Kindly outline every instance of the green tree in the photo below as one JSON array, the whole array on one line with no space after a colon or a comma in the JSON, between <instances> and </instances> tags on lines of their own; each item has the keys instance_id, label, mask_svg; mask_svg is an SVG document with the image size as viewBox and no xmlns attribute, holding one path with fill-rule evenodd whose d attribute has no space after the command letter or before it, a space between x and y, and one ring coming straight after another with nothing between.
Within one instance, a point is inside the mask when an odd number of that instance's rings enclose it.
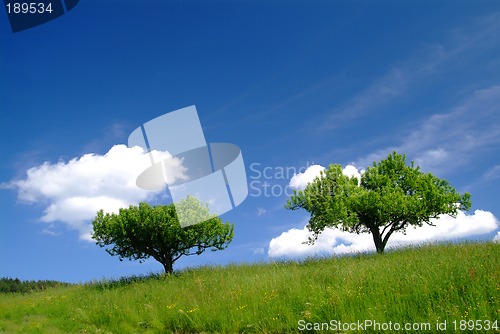
<instances>
[{"instance_id":1,"label":"green tree","mask_svg":"<svg viewBox=\"0 0 500 334\"><path fill-rule=\"evenodd\" d=\"M371 233L377 252L382 254L391 235L396 232L401 232L405 233L408 226L421 227L424 223L434 226L430 219L438 219L440 215L445 214L455 217L460 210L469 210L471 205L469 193L460 194L445 180L439 178L430 173L425 173L421 171L419 166L415 167L412 160L410 167L406 163L406 156L394 152L385 159L375 163L363 173L360 180L354 177L349 178L343 174L341 166L332 164L318 177L303 190L297 191L287 201L285 207L292 210L302 208L310 213L308 228L313 233L313 237L309 238L308 243L313 244L321 232L327 227L338 228L344 231L359 233Z\"/></svg>"},{"instance_id":2,"label":"green tree","mask_svg":"<svg viewBox=\"0 0 500 334\"><path fill-rule=\"evenodd\" d=\"M96 215L93 225L93 232L92 237L100 247L113 246L105 250L111 255L119 257L121 262L124 258L142 261L148 258L152 257L162 264L166 273L173 273L173 263L183 256L199 255L209 248L213 251L225 249L233 238L234 225L227 223L223 223L221 219L209 213L208 207L204 206L194 197L189 197L183 201L176 204L153 206L145 203L120 209L118 214L105 213L101 209ZM181 227L177 214L184 216L188 215L207 218L205 221L185 227Z\"/></svg>"}]
</instances>

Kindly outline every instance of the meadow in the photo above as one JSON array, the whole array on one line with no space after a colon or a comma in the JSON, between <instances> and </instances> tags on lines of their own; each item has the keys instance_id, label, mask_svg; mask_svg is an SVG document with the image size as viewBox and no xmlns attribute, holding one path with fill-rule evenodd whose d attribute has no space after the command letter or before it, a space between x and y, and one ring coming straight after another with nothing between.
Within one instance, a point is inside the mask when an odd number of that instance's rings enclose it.
<instances>
[{"instance_id":1,"label":"meadow","mask_svg":"<svg viewBox=\"0 0 500 334\"><path fill-rule=\"evenodd\" d=\"M500 243L461 243L419 246L389 251L385 254L361 254L352 256L313 258L301 261L279 261L268 263L230 265L222 267L211 266L186 269L169 276L157 274L49 288L41 292L0 294L0 333L257 333L336 332L361 333L399 332L403 333L472 332L498 333L500 328Z\"/></svg>"}]
</instances>

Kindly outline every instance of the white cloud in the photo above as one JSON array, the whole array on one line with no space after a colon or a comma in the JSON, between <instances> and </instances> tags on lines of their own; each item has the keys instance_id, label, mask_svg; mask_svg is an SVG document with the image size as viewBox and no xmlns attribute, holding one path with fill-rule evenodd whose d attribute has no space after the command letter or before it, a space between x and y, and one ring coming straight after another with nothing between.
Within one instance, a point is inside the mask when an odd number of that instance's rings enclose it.
<instances>
[{"instance_id":1,"label":"white cloud","mask_svg":"<svg viewBox=\"0 0 500 334\"><path fill-rule=\"evenodd\" d=\"M79 231L81 240L90 240L90 221L94 218L97 211L102 209L106 212L117 212L119 208L150 199L157 193L140 189L136 185L136 178L142 171L151 166L150 156L139 147L128 148L124 145L115 145L104 155L86 154L81 157L72 159L67 162L62 161L52 164L48 162L27 170L26 178L13 180L2 187L18 190L18 198L21 202L42 204L46 206L41 221L47 223L62 222L70 228ZM185 169L180 161L173 159L171 163L165 166L169 169L165 172L173 179L184 178ZM152 151L156 159L168 157L168 153ZM52 228L44 233L55 234Z\"/></svg>"},{"instance_id":2,"label":"white cloud","mask_svg":"<svg viewBox=\"0 0 500 334\"><path fill-rule=\"evenodd\" d=\"M494 237L493 241L497 243L500 243L500 233L499 231L495 237Z\"/></svg>"},{"instance_id":3,"label":"white cloud","mask_svg":"<svg viewBox=\"0 0 500 334\"><path fill-rule=\"evenodd\" d=\"M270 241L268 253L269 257L293 257L320 254L341 254L355 252L371 251L375 250L371 234L359 234L344 232L337 229L326 229L318 238L314 245L302 244L312 235L305 226L303 229L290 229ZM406 235L399 233L393 234L389 240L387 247L394 247L418 243L472 238L472 237L494 232L499 226L499 222L491 212L476 210L473 215L467 215L460 211L456 218L445 215L436 220L431 220L436 226L425 225L419 228L408 228ZM500 234L495 238L500 238Z\"/></svg>"},{"instance_id":4,"label":"white cloud","mask_svg":"<svg viewBox=\"0 0 500 334\"><path fill-rule=\"evenodd\" d=\"M320 173L325 170L325 167L318 165L311 165L302 173L295 174L290 180L289 185L292 189L303 190L307 185L309 183L313 182L316 177L320 176ZM361 175L359 170L355 166L351 165L347 165L343 170L343 174L349 177L356 177L360 180Z\"/></svg>"},{"instance_id":5,"label":"white cloud","mask_svg":"<svg viewBox=\"0 0 500 334\"><path fill-rule=\"evenodd\" d=\"M303 190L307 185L309 183L313 182L316 177L320 176L320 173L325 170L325 167L318 165L311 165L302 173L294 174L294 176L290 179L289 186L293 189Z\"/></svg>"},{"instance_id":6,"label":"white cloud","mask_svg":"<svg viewBox=\"0 0 500 334\"><path fill-rule=\"evenodd\" d=\"M312 246L305 243L312 234L308 230L306 226L302 229L291 229L272 239L269 244L268 253L269 257L283 257L310 256L323 253L342 254L351 251L364 251L370 249L371 236L367 234L363 235L358 235L341 231L337 229L326 229L318 238Z\"/></svg>"},{"instance_id":7,"label":"white cloud","mask_svg":"<svg viewBox=\"0 0 500 334\"><path fill-rule=\"evenodd\" d=\"M360 172L355 166L351 165L347 165L347 166L343 168L343 174L351 178L354 177L358 179L358 186L361 181L361 173L363 173L364 172L363 170Z\"/></svg>"}]
</instances>

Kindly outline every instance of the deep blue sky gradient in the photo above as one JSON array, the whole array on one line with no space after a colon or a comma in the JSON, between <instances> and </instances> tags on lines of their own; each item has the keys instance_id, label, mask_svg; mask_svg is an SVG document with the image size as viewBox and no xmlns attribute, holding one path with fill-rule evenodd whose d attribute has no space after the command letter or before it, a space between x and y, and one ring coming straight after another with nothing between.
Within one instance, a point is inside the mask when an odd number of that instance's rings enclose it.
<instances>
[{"instance_id":1,"label":"deep blue sky gradient","mask_svg":"<svg viewBox=\"0 0 500 334\"><path fill-rule=\"evenodd\" d=\"M241 147L249 175L252 162L264 166L301 168L312 162L322 164L363 162L370 154L391 146L398 146L405 136L432 115L447 112L471 96L472 92L500 84L500 41L490 38L499 27L487 19L500 17L500 5L495 1L381 1L192 1L110 1L82 0L72 11L53 21L19 33L11 33L6 14L0 12L0 112L1 142L0 183L24 176L28 168L49 161L67 160L88 153L104 154L115 144L126 143L129 133L139 125L166 112L196 104L207 141L234 143ZM142 264L118 261L93 244L78 240L77 233L62 226L60 236L41 235L42 223L37 222L46 206L19 204L15 190L0 189L0 276L78 281L160 270L161 266L153 262ZM268 260L266 254L253 254L252 249L266 248L272 238L293 227L303 228L307 214L283 210L286 197L276 198L250 197L239 207L222 218L236 223L235 240L228 250L179 261L179 266L246 261ZM496 140L459 167L429 170L447 179L461 191L472 191L474 208L487 210L500 217L497 195L499 177L483 182L482 175L499 163L500 143ZM257 217L259 206L268 212ZM285 186L289 179L273 181Z\"/></svg>"}]
</instances>

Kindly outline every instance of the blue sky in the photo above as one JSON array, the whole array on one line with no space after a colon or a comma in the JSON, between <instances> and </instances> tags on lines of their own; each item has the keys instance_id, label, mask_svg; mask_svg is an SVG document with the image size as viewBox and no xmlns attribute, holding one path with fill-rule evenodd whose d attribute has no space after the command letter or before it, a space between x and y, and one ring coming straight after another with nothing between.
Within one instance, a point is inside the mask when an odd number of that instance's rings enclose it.
<instances>
[{"instance_id":1,"label":"blue sky","mask_svg":"<svg viewBox=\"0 0 500 334\"><path fill-rule=\"evenodd\" d=\"M73 10L53 21L25 31L12 33L5 13L0 15L0 121L1 129L0 198L2 205L0 220L0 275L28 279L51 279L75 282L162 270L158 263L121 262L81 236L90 221L82 212L99 201L99 194L89 195L89 188L106 189L106 196L132 202L142 199L140 189L128 188L106 168L128 165L131 155L119 150L135 127L165 113L195 104L208 142L234 143L241 148L249 182L249 196L241 205L221 217L235 224L235 237L228 250L179 259L175 267L257 261L322 252L341 253L373 247L368 239L328 230L315 248L305 248L307 213L286 211L283 207L293 172L300 173L293 184L304 184L321 168L307 166L337 163L359 171L395 149L418 163L422 168L448 180L459 191L472 192L473 209L455 220L442 219L442 229L416 231L407 239L396 237L393 245L429 240L458 239L493 239L499 231L498 190L500 183L500 5L494 1L429 2L315 1L233 2L105 1L81 1ZM60 211L52 216L48 215L55 204Z\"/></svg>"}]
</instances>

